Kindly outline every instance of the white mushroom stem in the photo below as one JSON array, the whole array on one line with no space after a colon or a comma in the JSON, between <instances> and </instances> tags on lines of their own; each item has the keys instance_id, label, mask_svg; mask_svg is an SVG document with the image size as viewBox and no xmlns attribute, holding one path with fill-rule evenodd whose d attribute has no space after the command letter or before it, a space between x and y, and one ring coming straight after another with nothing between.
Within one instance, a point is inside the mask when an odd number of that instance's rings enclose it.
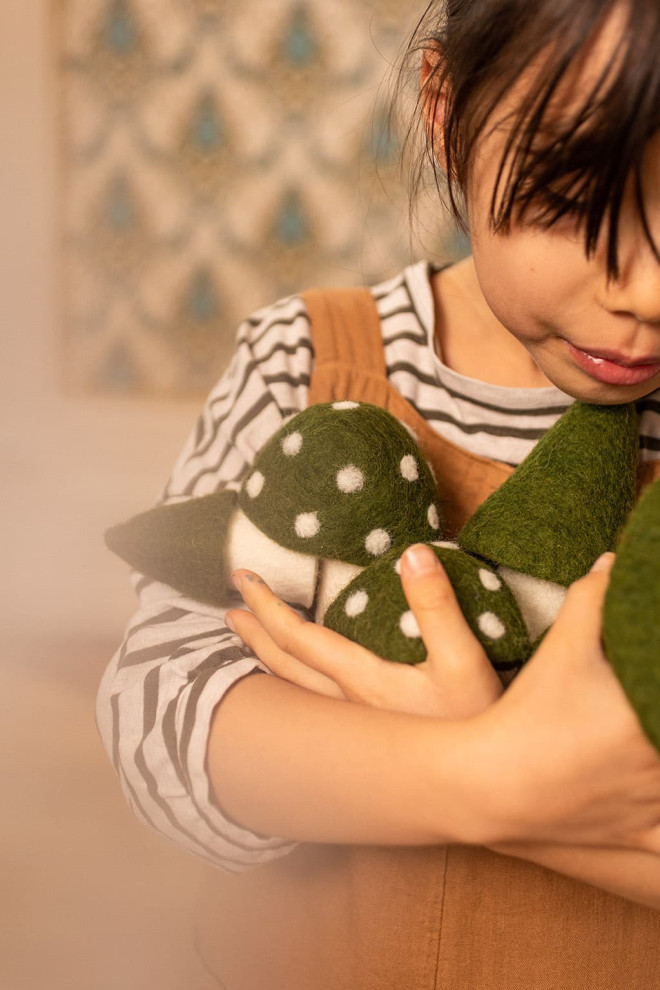
<instances>
[{"instance_id":1,"label":"white mushroom stem","mask_svg":"<svg viewBox=\"0 0 660 990\"><path fill-rule=\"evenodd\" d=\"M320 570L317 602L315 614L315 621L322 624L327 610L348 584L359 574L363 571L364 567L334 560L322 560L320 564Z\"/></svg>"},{"instance_id":2,"label":"white mushroom stem","mask_svg":"<svg viewBox=\"0 0 660 990\"><path fill-rule=\"evenodd\" d=\"M512 592L519 606L530 637L532 642L553 623L567 593L567 588L559 584L539 579L505 567L498 567L497 571Z\"/></svg>"},{"instance_id":3,"label":"white mushroom stem","mask_svg":"<svg viewBox=\"0 0 660 990\"><path fill-rule=\"evenodd\" d=\"M259 574L277 596L288 602L310 608L314 600L319 560L316 556L301 553L287 549L272 540L254 525L242 511L237 509L230 524L226 544L226 585L230 586L230 575L236 568L246 568Z\"/></svg>"}]
</instances>

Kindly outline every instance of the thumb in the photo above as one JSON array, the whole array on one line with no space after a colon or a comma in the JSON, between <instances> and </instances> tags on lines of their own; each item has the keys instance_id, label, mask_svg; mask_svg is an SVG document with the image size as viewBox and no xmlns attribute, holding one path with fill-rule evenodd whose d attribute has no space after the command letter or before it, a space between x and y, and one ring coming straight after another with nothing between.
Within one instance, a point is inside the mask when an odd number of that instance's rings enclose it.
<instances>
[{"instance_id":1,"label":"thumb","mask_svg":"<svg viewBox=\"0 0 660 990\"><path fill-rule=\"evenodd\" d=\"M574 637L584 642L598 640L601 635L603 606L615 557L614 552L607 552L600 556L586 575L571 585L553 628L550 633L557 628L558 632L569 626Z\"/></svg>"},{"instance_id":2,"label":"thumb","mask_svg":"<svg viewBox=\"0 0 660 990\"><path fill-rule=\"evenodd\" d=\"M457 676L466 677L479 673L497 686L502 687L498 676L464 616L449 579L437 556L429 546L417 544L409 548L402 556L401 576L404 593L417 621L428 655L427 659L439 670L443 670L445 675L455 671Z\"/></svg>"}]
</instances>

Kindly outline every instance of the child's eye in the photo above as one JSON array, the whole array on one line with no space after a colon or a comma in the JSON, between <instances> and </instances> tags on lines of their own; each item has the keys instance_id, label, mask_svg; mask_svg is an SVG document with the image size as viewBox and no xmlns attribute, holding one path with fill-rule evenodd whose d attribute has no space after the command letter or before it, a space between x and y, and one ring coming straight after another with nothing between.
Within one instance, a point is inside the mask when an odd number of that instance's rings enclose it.
<instances>
[{"instance_id":1,"label":"child's eye","mask_svg":"<svg viewBox=\"0 0 660 990\"><path fill-rule=\"evenodd\" d=\"M583 216L585 211L584 204L578 200L569 198L548 189L547 192L547 202L550 207L558 213Z\"/></svg>"},{"instance_id":2,"label":"child's eye","mask_svg":"<svg viewBox=\"0 0 660 990\"><path fill-rule=\"evenodd\" d=\"M584 203L578 199L571 198L556 192L547 187L525 206L524 213L527 222L547 228L553 226L564 219L571 221L573 228L584 219L586 212Z\"/></svg>"}]
</instances>

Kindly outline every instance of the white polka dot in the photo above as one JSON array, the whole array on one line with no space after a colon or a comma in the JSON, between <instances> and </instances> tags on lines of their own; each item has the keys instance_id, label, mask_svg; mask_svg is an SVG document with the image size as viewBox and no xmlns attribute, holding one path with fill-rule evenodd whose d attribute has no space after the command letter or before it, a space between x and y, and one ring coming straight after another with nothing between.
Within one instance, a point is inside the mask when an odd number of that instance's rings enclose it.
<instances>
[{"instance_id":1,"label":"white polka dot","mask_svg":"<svg viewBox=\"0 0 660 990\"><path fill-rule=\"evenodd\" d=\"M427 515L428 521L431 527L436 530L440 529L440 522L438 510L435 504L430 504Z\"/></svg>"},{"instance_id":2,"label":"white polka dot","mask_svg":"<svg viewBox=\"0 0 660 990\"><path fill-rule=\"evenodd\" d=\"M438 482L436 472L433 466L430 461L426 461L427 466L432 477L437 487Z\"/></svg>"},{"instance_id":3,"label":"white polka dot","mask_svg":"<svg viewBox=\"0 0 660 990\"><path fill-rule=\"evenodd\" d=\"M334 410L341 411L354 409L359 407L360 403L352 401L347 400L333 403L332 407Z\"/></svg>"},{"instance_id":4,"label":"white polka dot","mask_svg":"<svg viewBox=\"0 0 660 990\"><path fill-rule=\"evenodd\" d=\"M412 639L421 637L421 632L416 619L412 611L408 611L403 613L400 619L399 626L402 633L408 638Z\"/></svg>"},{"instance_id":5,"label":"white polka dot","mask_svg":"<svg viewBox=\"0 0 660 990\"><path fill-rule=\"evenodd\" d=\"M256 470L248 480L246 484L246 490L250 498L254 499L260 494L264 486L265 479L262 473Z\"/></svg>"},{"instance_id":6,"label":"white polka dot","mask_svg":"<svg viewBox=\"0 0 660 990\"><path fill-rule=\"evenodd\" d=\"M459 544L454 542L448 541L432 541L431 545L442 548L457 550L460 550Z\"/></svg>"},{"instance_id":7,"label":"white polka dot","mask_svg":"<svg viewBox=\"0 0 660 990\"><path fill-rule=\"evenodd\" d=\"M409 425L402 421L399 421L404 428L413 440L417 441L417 435Z\"/></svg>"},{"instance_id":8,"label":"white polka dot","mask_svg":"<svg viewBox=\"0 0 660 990\"><path fill-rule=\"evenodd\" d=\"M419 470L416 458L412 455L407 455L402 458L400 465L400 468L402 475L407 481L412 482L417 481L419 477Z\"/></svg>"},{"instance_id":9,"label":"white polka dot","mask_svg":"<svg viewBox=\"0 0 660 990\"><path fill-rule=\"evenodd\" d=\"M310 538L316 536L320 530L320 523L317 512L305 513L298 515L295 521L295 531L299 538Z\"/></svg>"},{"instance_id":10,"label":"white polka dot","mask_svg":"<svg viewBox=\"0 0 660 990\"><path fill-rule=\"evenodd\" d=\"M401 557L399 557L396 561L394 565L394 570L399 577L401 574Z\"/></svg>"},{"instance_id":11,"label":"white polka dot","mask_svg":"<svg viewBox=\"0 0 660 990\"><path fill-rule=\"evenodd\" d=\"M479 616L478 621L479 628L484 635L493 640L501 639L506 633L506 628L504 624L498 616L491 612L486 612Z\"/></svg>"},{"instance_id":12,"label":"white polka dot","mask_svg":"<svg viewBox=\"0 0 660 990\"><path fill-rule=\"evenodd\" d=\"M379 556L389 549L391 543L391 539L388 533L382 529L375 529L367 537L365 541L365 546L368 552L374 556Z\"/></svg>"},{"instance_id":13,"label":"white polka dot","mask_svg":"<svg viewBox=\"0 0 660 990\"><path fill-rule=\"evenodd\" d=\"M363 489L365 482L364 474L360 469L353 465L348 465L339 471L336 479L338 488L343 492L349 494Z\"/></svg>"},{"instance_id":14,"label":"white polka dot","mask_svg":"<svg viewBox=\"0 0 660 990\"><path fill-rule=\"evenodd\" d=\"M300 432L297 431L290 434L282 440L282 449L285 455L290 457L298 455L303 445L303 438Z\"/></svg>"},{"instance_id":15,"label":"white polka dot","mask_svg":"<svg viewBox=\"0 0 660 990\"><path fill-rule=\"evenodd\" d=\"M350 617L355 617L361 614L366 610L369 600L368 594L363 590L359 590L352 593L347 599L344 607L346 614Z\"/></svg>"},{"instance_id":16,"label":"white polka dot","mask_svg":"<svg viewBox=\"0 0 660 990\"><path fill-rule=\"evenodd\" d=\"M484 568L479 570L479 577L482 584L486 589L493 592L500 590L502 586L502 582L495 573Z\"/></svg>"}]
</instances>

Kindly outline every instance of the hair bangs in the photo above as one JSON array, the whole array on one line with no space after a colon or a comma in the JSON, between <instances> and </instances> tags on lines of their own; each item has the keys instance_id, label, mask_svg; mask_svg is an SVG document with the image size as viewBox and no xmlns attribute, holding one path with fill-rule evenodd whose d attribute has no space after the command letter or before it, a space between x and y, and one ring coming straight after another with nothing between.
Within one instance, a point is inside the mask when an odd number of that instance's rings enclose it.
<instances>
[{"instance_id":1,"label":"hair bangs","mask_svg":"<svg viewBox=\"0 0 660 990\"><path fill-rule=\"evenodd\" d=\"M584 232L586 256L594 254L604 223L607 227L607 266L609 277L619 277L617 244L621 207L628 183L633 182L634 201L646 239L660 263L660 253L652 235L645 208L641 164L649 139L660 127L660 40L657 14L652 20L643 16L645 4L631 5L625 31L620 35L610 57L577 106L564 99L558 108L556 97L574 69L580 75L579 57L592 37L579 34L555 46L536 75L514 119L499 166L491 202L490 220L494 230L508 230L512 221L531 221L547 230L565 216L573 218Z\"/></svg>"},{"instance_id":2,"label":"hair bangs","mask_svg":"<svg viewBox=\"0 0 660 990\"><path fill-rule=\"evenodd\" d=\"M568 214L581 224L587 256L594 254L604 223L607 227L607 268L609 277L618 277L618 236L621 208L628 182L633 182L634 201L645 236L660 262L644 206L642 162L649 139L660 127L660 18L656 0L488 0L449 0L429 3L408 52L437 52L433 69L419 98L432 121L442 92L446 96L442 140L446 167L441 170L435 151L439 136L433 126L425 133L425 156L430 162L437 189L445 179L450 210L464 230L468 230L463 199L479 140L497 127L507 131L492 195L490 218L492 229L506 232L514 222L530 222L548 229ZM586 73L592 46L611 15L619 15L616 37L595 72ZM522 94L508 114L502 109L511 103L511 93ZM421 184L421 163L415 182Z\"/></svg>"}]
</instances>

